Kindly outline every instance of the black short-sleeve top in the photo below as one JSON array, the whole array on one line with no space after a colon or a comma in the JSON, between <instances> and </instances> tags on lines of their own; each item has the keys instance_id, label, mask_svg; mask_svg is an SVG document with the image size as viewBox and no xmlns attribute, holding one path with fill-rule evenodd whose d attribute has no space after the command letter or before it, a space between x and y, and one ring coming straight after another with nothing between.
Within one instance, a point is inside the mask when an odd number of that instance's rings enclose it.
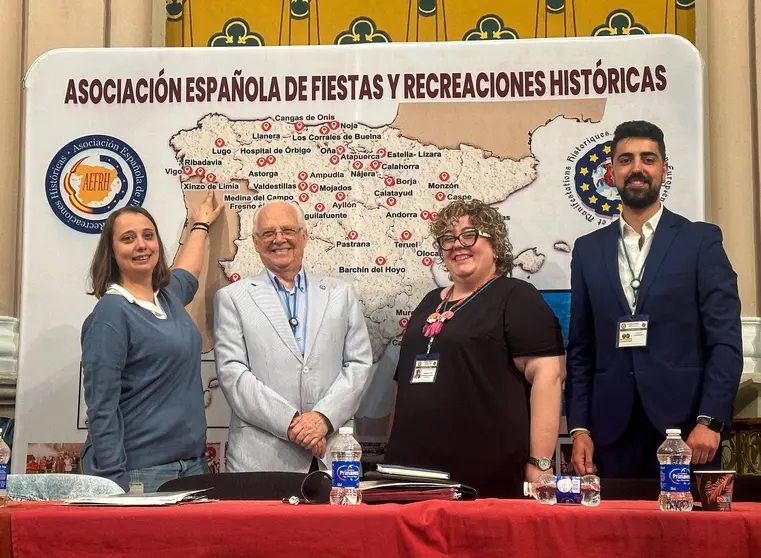
<instances>
[{"instance_id":1,"label":"black short-sleeve top","mask_svg":"<svg viewBox=\"0 0 761 558\"><path fill-rule=\"evenodd\" d=\"M530 386L513 361L515 357L564 355L564 350L560 325L557 318L534 286L516 278L499 277L464 304L443 327L431 346L431 354L438 354L438 368L434 383L411 383L416 355L426 354L429 339L422 332L426 319L441 302L442 288L429 292L411 315L401 346L400 357L395 377L398 388L393 428L385 454L385 462L389 463L446 470L451 473L452 479L477 488L480 497L517 497L521 496L525 465L529 454Z\"/></svg>"}]
</instances>

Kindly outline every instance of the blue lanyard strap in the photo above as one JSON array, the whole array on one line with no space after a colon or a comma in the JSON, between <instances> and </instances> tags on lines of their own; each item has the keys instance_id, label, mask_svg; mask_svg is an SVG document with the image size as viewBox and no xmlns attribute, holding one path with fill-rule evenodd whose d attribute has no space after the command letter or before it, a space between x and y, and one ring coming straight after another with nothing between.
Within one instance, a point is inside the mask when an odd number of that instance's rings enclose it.
<instances>
[{"instance_id":1,"label":"blue lanyard strap","mask_svg":"<svg viewBox=\"0 0 761 558\"><path fill-rule=\"evenodd\" d=\"M453 314L455 314L461 309L465 306L479 294L477 291L474 295L470 297L465 301L458 307L454 309ZM479 291L487 287L496 280L499 276L493 278L485 284L480 288L478 289ZM451 302L448 298L444 303L443 308L445 312L447 309L447 305Z\"/></svg>"},{"instance_id":2,"label":"blue lanyard strap","mask_svg":"<svg viewBox=\"0 0 761 558\"><path fill-rule=\"evenodd\" d=\"M636 307L639 293L639 289L641 285L641 281L646 264L646 259L638 274L635 276L634 270L623 236L623 226L619 230L619 238L625 257L627 265L632 277L630 284L634 292L634 306L636 310Z\"/></svg>"},{"instance_id":3,"label":"blue lanyard strap","mask_svg":"<svg viewBox=\"0 0 761 558\"><path fill-rule=\"evenodd\" d=\"M455 314L477 296L480 292L484 290L500 276L496 276L489 281L473 293L460 305L451 312ZM449 297L453 292L454 289L451 289L442 307L442 311L447 311L447 306L450 302ZM436 335L432 335L429 339L427 347L427 354L430 354L431 348Z\"/></svg>"},{"instance_id":4,"label":"blue lanyard strap","mask_svg":"<svg viewBox=\"0 0 761 558\"><path fill-rule=\"evenodd\" d=\"M301 275L297 275L295 279L293 298L293 310L291 309L290 300L291 298L290 294L283 286L280 282L277 277L274 277L276 288L278 294L281 292L285 294L286 308L288 317L288 321L294 335L299 324L296 316L297 312L297 297L300 286ZM305 278L305 289L306 287L306 276Z\"/></svg>"}]
</instances>

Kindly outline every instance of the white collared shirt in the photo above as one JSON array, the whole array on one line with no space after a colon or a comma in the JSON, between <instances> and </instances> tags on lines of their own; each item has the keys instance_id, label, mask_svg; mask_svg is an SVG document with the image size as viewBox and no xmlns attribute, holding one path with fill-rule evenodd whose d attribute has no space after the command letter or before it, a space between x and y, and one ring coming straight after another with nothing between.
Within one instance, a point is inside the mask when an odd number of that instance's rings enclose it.
<instances>
[{"instance_id":1,"label":"white collared shirt","mask_svg":"<svg viewBox=\"0 0 761 558\"><path fill-rule=\"evenodd\" d=\"M643 268L652 245L654 233L663 213L663 203L658 211L647 221L643 224L642 231L643 244L640 249L640 235L629 224L624 221L623 216L619 219L623 241L618 241L618 261L619 275L624 293L632 313L635 313L635 292L630 283L636 278L642 279ZM630 269L624 249L624 243L634 274Z\"/></svg>"},{"instance_id":2,"label":"white collared shirt","mask_svg":"<svg viewBox=\"0 0 761 558\"><path fill-rule=\"evenodd\" d=\"M137 305L150 311L159 319L166 319L167 317L166 313L162 309L157 297L158 291L154 293L154 303L137 299L136 297L125 288L113 282L106 291L106 294L115 294L124 296L129 302Z\"/></svg>"}]
</instances>

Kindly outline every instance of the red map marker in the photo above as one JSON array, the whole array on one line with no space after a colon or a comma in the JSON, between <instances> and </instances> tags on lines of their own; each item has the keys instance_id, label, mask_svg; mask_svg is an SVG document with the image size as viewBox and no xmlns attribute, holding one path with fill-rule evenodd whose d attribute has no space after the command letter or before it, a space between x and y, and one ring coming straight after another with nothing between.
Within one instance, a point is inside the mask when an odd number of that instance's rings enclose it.
<instances>
[{"instance_id":1,"label":"red map marker","mask_svg":"<svg viewBox=\"0 0 761 558\"><path fill-rule=\"evenodd\" d=\"M340 123L337 121L331 121L329 124L329 128L332 130L336 130L340 127Z\"/></svg>"},{"instance_id":2,"label":"red map marker","mask_svg":"<svg viewBox=\"0 0 761 558\"><path fill-rule=\"evenodd\" d=\"M387 205L388 205L391 207L395 206L397 202L396 198L394 197L388 197L386 201Z\"/></svg>"},{"instance_id":3,"label":"red map marker","mask_svg":"<svg viewBox=\"0 0 761 558\"><path fill-rule=\"evenodd\" d=\"M298 179L301 181L305 181L308 177L308 173L305 171L300 171L298 174Z\"/></svg>"},{"instance_id":4,"label":"red map marker","mask_svg":"<svg viewBox=\"0 0 761 558\"><path fill-rule=\"evenodd\" d=\"M394 186L396 183L395 178L390 176L389 176L384 179L384 184L389 187Z\"/></svg>"},{"instance_id":5,"label":"red map marker","mask_svg":"<svg viewBox=\"0 0 761 558\"><path fill-rule=\"evenodd\" d=\"M406 230L401 233L401 239L405 241L407 241L411 239L412 237L412 233L409 231Z\"/></svg>"},{"instance_id":6,"label":"red map marker","mask_svg":"<svg viewBox=\"0 0 761 558\"><path fill-rule=\"evenodd\" d=\"M424 266L431 266L433 262L432 258L428 257L424 257L421 261Z\"/></svg>"},{"instance_id":7,"label":"red map marker","mask_svg":"<svg viewBox=\"0 0 761 558\"><path fill-rule=\"evenodd\" d=\"M199 176L203 177L205 174L205 169L202 167L198 167L195 172L196 175Z\"/></svg>"},{"instance_id":8,"label":"red map marker","mask_svg":"<svg viewBox=\"0 0 761 558\"><path fill-rule=\"evenodd\" d=\"M267 164L274 164L276 161L276 157L273 155L268 155L266 158Z\"/></svg>"},{"instance_id":9,"label":"red map marker","mask_svg":"<svg viewBox=\"0 0 761 558\"><path fill-rule=\"evenodd\" d=\"M399 324L402 328L406 328L408 324L408 319L406 318L402 318L399 320Z\"/></svg>"},{"instance_id":10,"label":"red map marker","mask_svg":"<svg viewBox=\"0 0 761 558\"><path fill-rule=\"evenodd\" d=\"M338 164L340 160L338 156L337 155L333 155L329 158L329 162L334 165Z\"/></svg>"},{"instance_id":11,"label":"red map marker","mask_svg":"<svg viewBox=\"0 0 761 558\"><path fill-rule=\"evenodd\" d=\"M299 190L304 191L306 191L308 188L309 187L307 183L305 182L299 182L297 186Z\"/></svg>"},{"instance_id":12,"label":"red map marker","mask_svg":"<svg viewBox=\"0 0 761 558\"><path fill-rule=\"evenodd\" d=\"M420 216L422 219L427 220L429 219L430 215L429 211L425 210L423 210L422 212L421 210Z\"/></svg>"},{"instance_id":13,"label":"red map marker","mask_svg":"<svg viewBox=\"0 0 761 558\"><path fill-rule=\"evenodd\" d=\"M352 163L352 167L356 170L360 170L363 168L363 164L361 161L357 160Z\"/></svg>"},{"instance_id":14,"label":"red map marker","mask_svg":"<svg viewBox=\"0 0 761 558\"><path fill-rule=\"evenodd\" d=\"M351 230L347 235L347 237L351 240L356 240L359 236L358 232L354 230Z\"/></svg>"},{"instance_id":15,"label":"red map marker","mask_svg":"<svg viewBox=\"0 0 761 558\"><path fill-rule=\"evenodd\" d=\"M307 193L301 193L298 198L302 203L306 203L309 199L309 197Z\"/></svg>"},{"instance_id":16,"label":"red map marker","mask_svg":"<svg viewBox=\"0 0 761 558\"><path fill-rule=\"evenodd\" d=\"M446 182L450 179L450 175L448 172L444 171L439 174L439 178L442 182Z\"/></svg>"},{"instance_id":17,"label":"red map marker","mask_svg":"<svg viewBox=\"0 0 761 558\"><path fill-rule=\"evenodd\" d=\"M381 266L385 264L386 262L387 261L385 257L381 256L378 256L375 261L376 265Z\"/></svg>"},{"instance_id":18,"label":"red map marker","mask_svg":"<svg viewBox=\"0 0 761 558\"><path fill-rule=\"evenodd\" d=\"M257 159L257 166L262 167L266 166L267 162L266 163L266 158L262 157L261 157Z\"/></svg>"},{"instance_id":19,"label":"red map marker","mask_svg":"<svg viewBox=\"0 0 761 558\"><path fill-rule=\"evenodd\" d=\"M211 173L210 173L208 174L207 174L205 178L206 178L207 182L211 182L209 183L216 181L216 177L215 174Z\"/></svg>"},{"instance_id":20,"label":"red map marker","mask_svg":"<svg viewBox=\"0 0 761 558\"><path fill-rule=\"evenodd\" d=\"M232 282L236 282L240 280L241 276L237 273L233 273L232 275L231 273L230 280Z\"/></svg>"},{"instance_id":21,"label":"red map marker","mask_svg":"<svg viewBox=\"0 0 761 558\"><path fill-rule=\"evenodd\" d=\"M219 148L223 147L225 146L225 142L223 138L217 138L214 143Z\"/></svg>"},{"instance_id":22,"label":"red map marker","mask_svg":"<svg viewBox=\"0 0 761 558\"><path fill-rule=\"evenodd\" d=\"M435 195L435 199L438 201L444 201L446 197L446 194L443 192L437 192Z\"/></svg>"},{"instance_id":23,"label":"red map marker","mask_svg":"<svg viewBox=\"0 0 761 558\"><path fill-rule=\"evenodd\" d=\"M271 127L271 123L269 122L264 122L262 125L262 130L266 132L270 131Z\"/></svg>"},{"instance_id":24,"label":"red map marker","mask_svg":"<svg viewBox=\"0 0 761 558\"><path fill-rule=\"evenodd\" d=\"M327 126L321 126L319 129L320 134L325 135L326 135L330 132L330 128Z\"/></svg>"},{"instance_id":25,"label":"red map marker","mask_svg":"<svg viewBox=\"0 0 761 558\"><path fill-rule=\"evenodd\" d=\"M335 196L338 201L342 201L346 198L346 194L343 192L337 192Z\"/></svg>"},{"instance_id":26,"label":"red map marker","mask_svg":"<svg viewBox=\"0 0 761 558\"><path fill-rule=\"evenodd\" d=\"M382 148L382 147L375 152L379 155L378 156L382 158L386 156L387 155L387 151L386 148Z\"/></svg>"},{"instance_id":27,"label":"red map marker","mask_svg":"<svg viewBox=\"0 0 761 558\"><path fill-rule=\"evenodd\" d=\"M193 170L191 166L184 166L183 169L183 173L186 175L191 175L193 174Z\"/></svg>"},{"instance_id":28,"label":"red map marker","mask_svg":"<svg viewBox=\"0 0 761 558\"><path fill-rule=\"evenodd\" d=\"M299 121L298 121L294 123L294 127L297 132L301 132L305 127L305 125L303 122Z\"/></svg>"},{"instance_id":29,"label":"red map marker","mask_svg":"<svg viewBox=\"0 0 761 558\"><path fill-rule=\"evenodd\" d=\"M318 212L323 212L325 209L325 207L323 203L319 203L315 205L315 210Z\"/></svg>"},{"instance_id":30,"label":"red map marker","mask_svg":"<svg viewBox=\"0 0 761 558\"><path fill-rule=\"evenodd\" d=\"M316 193L319 191L319 187L318 184L312 183L311 185L310 183L309 189L312 193Z\"/></svg>"},{"instance_id":31,"label":"red map marker","mask_svg":"<svg viewBox=\"0 0 761 558\"><path fill-rule=\"evenodd\" d=\"M431 212L429 217L431 221L436 221L436 220L438 216L437 212Z\"/></svg>"},{"instance_id":32,"label":"red map marker","mask_svg":"<svg viewBox=\"0 0 761 558\"><path fill-rule=\"evenodd\" d=\"M338 155L342 155L345 153L346 149L345 147L341 145L336 148L336 151Z\"/></svg>"},{"instance_id":33,"label":"red map marker","mask_svg":"<svg viewBox=\"0 0 761 558\"><path fill-rule=\"evenodd\" d=\"M382 163L378 160L373 160L370 164L371 169L376 170L377 170L380 168L381 164Z\"/></svg>"}]
</instances>

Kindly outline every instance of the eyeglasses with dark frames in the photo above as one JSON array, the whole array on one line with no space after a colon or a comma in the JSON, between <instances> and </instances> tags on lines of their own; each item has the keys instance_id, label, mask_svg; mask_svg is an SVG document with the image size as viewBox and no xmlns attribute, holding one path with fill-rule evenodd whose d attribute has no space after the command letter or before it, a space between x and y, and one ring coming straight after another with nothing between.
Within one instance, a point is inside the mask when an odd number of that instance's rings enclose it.
<instances>
[{"instance_id":1,"label":"eyeglasses with dark frames","mask_svg":"<svg viewBox=\"0 0 761 558\"><path fill-rule=\"evenodd\" d=\"M491 238L491 235L477 229L469 229L462 232L458 235L446 234L439 236L435 241L441 250L448 251L453 249L458 240L463 247L472 247L477 241L479 237Z\"/></svg>"}]
</instances>

